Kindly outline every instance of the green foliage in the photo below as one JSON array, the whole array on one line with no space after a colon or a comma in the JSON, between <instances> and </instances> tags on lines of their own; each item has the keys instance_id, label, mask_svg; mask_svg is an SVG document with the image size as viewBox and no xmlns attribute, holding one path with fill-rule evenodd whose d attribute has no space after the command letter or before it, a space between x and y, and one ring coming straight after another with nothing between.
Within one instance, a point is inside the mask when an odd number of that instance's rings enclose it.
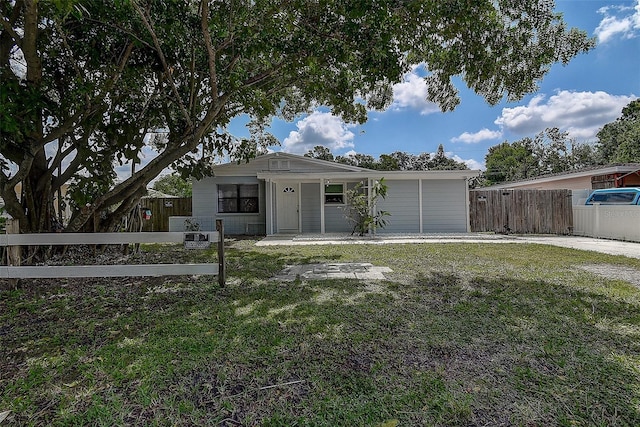
<instances>
[{"instance_id":1,"label":"green foliage","mask_svg":"<svg viewBox=\"0 0 640 427\"><path fill-rule=\"evenodd\" d=\"M640 100L634 100L623 108L621 117L611 123L606 124L597 134L598 142L594 145L587 143L578 143L566 133L557 128L548 128L536 135L533 139L527 138L511 143L507 142L491 147L485 157L486 171L483 178L487 185L536 177L546 174L571 171L591 166L616 163L629 163L640 162Z\"/></svg>"},{"instance_id":2,"label":"green foliage","mask_svg":"<svg viewBox=\"0 0 640 427\"><path fill-rule=\"evenodd\" d=\"M489 148L488 153L485 157L486 167L484 178L487 185L536 177L545 174L563 172L580 169L584 167L598 164L599 160L595 150L591 145L578 143L574 139L570 138L568 133L561 131L557 128L548 128L531 138L527 138L511 143L505 142Z\"/></svg>"},{"instance_id":3,"label":"green foliage","mask_svg":"<svg viewBox=\"0 0 640 427\"><path fill-rule=\"evenodd\" d=\"M183 178L178 174L174 173L174 174L165 175L159 178L154 182L153 189L165 194L181 197L192 197L192 180Z\"/></svg>"},{"instance_id":4,"label":"green foliage","mask_svg":"<svg viewBox=\"0 0 640 427\"><path fill-rule=\"evenodd\" d=\"M468 168L465 163L457 161L446 156L443 145L440 144L437 151L433 157L428 153L422 153L417 156L409 153L397 151L390 154L381 154L377 160L373 156L365 154L358 153L345 156L334 156L328 148L321 146L316 146L313 150L309 150L305 155L306 156L374 170L387 171L401 170L406 171L449 170L467 170Z\"/></svg>"},{"instance_id":5,"label":"green foliage","mask_svg":"<svg viewBox=\"0 0 640 427\"><path fill-rule=\"evenodd\" d=\"M351 166L355 166L374 170L378 168L378 164L374 157L366 154L357 153L346 156L336 156L335 161L342 164L346 164Z\"/></svg>"},{"instance_id":6,"label":"green foliage","mask_svg":"<svg viewBox=\"0 0 640 427\"><path fill-rule=\"evenodd\" d=\"M443 145L440 144L434 157L428 163L428 170L464 170L468 169L465 163L457 161L446 156Z\"/></svg>"},{"instance_id":7,"label":"green foliage","mask_svg":"<svg viewBox=\"0 0 640 427\"><path fill-rule=\"evenodd\" d=\"M449 111L460 101L452 81L457 77L493 105L505 97L513 101L534 90L554 62L564 63L595 45L582 30L568 29L560 14L553 12L553 2L500 0L465 3L424 0L409 2L367 0L352 2L325 0L310 2L297 0L213 2L185 1L91 1L57 0L38 2L2 2L0 9L0 75L3 83L0 93L0 188L10 214L21 221L24 230L41 231L42 224L48 224L49 204L58 188L73 179L95 181L101 193L91 193L90 208L74 214L67 231L79 230L96 211L111 212L101 222L104 229L116 223L150 182L167 167L198 177L210 174L211 157L228 156L243 160L278 142L265 130L275 116L288 120L321 104L348 122L363 122L369 109L384 109L391 103L391 85L400 81L413 64L424 64L428 71L429 99ZM138 164L145 148L151 145L160 155L122 182L112 181L116 167L128 163ZM242 113L250 117L249 138L238 138L225 131L230 121ZM22 181L26 204L18 203L8 195ZM437 157L437 169L452 166L443 158ZM362 167L369 167L370 158L355 159ZM384 168L395 167L395 161L384 161Z\"/></svg>"},{"instance_id":8,"label":"green foliage","mask_svg":"<svg viewBox=\"0 0 640 427\"><path fill-rule=\"evenodd\" d=\"M334 157L330 150L323 146L315 146L313 149L308 151L304 156L327 161L334 161Z\"/></svg>"},{"instance_id":9,"label":"green foliage","mask_svg":"<svg viewBox=\"0 0 640 427\"><path fill-rule=\"evenodd\" d=\"M597 134L598 140L598 148L601 156L606 163L640 162L640 99L636 99L623 108L621 117L614 122L605 125Z\"/></svg>"},{"instance_id":10,"label":"green foliage","mask_svg":"<svg viewBox=\"0 0 640 427\"><path fill-rule=\"evenodd\" d=\"M531 166L534 162L533 154L530 146L530 139L525 139L511 144L507 142L489 148L488 153L485 158L486 166L486 170L484 174L488 184L492 184L526 178L532 175Z\"/></svg>"},{"instance_id":11,"label":"green foliage","mask_svg":"<svg viewBox=\"0 0 640 427\"><path fill-rule=\"evenodd\" d=\"M384 177L374 182L372 188L368 189L360 182L353 188L346 191L347 206L345 208L345 215L348 221L353 224L352 234L357 233L360 237L367 233L374 233L377 228L384 228L387 223L386 217L390 216L390 212L376 209L376 202L381 198L386 198L388 188L384 181Z\"/></svg>"}]
</instances>

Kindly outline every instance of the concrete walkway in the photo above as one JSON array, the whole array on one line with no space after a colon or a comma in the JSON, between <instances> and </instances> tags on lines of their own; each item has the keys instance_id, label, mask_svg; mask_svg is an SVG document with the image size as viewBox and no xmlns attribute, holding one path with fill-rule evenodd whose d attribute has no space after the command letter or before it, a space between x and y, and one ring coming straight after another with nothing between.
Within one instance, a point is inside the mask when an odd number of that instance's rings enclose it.
<instances>
[{"instance_id":1,"label":"concrete walkway","mask_svg":"<svg viewBox=\"0 0 640 427\"><path fill-rule=\"evenodd\" d=\"M392 272L391 268L374 266L369 263L324 263L322 264L316 264L294 265L288 266L272 279L284 281L295 281L297 278L311 280L346 278L364 280L385 280L384 273L388 273Z\"/></svg>"},{"instance_id":2,"label":"concrete walkway","mask_svg":"<svg viewBox=\"0 0 640 427\"><path fill-rule=\"evenodd\" d=\"M292 245L333 245L356 244L388 244L411 243L515 243L544 244L582 250L593 251L614 255L621 255L640 259L640 243L629 242L574 236L504 235L477 233L461 233L457 234L381 234L374 236L360 237L342 234L323 234L277 235L267 237L255 244L259 246Z\"/></svg>"}]
</instances>

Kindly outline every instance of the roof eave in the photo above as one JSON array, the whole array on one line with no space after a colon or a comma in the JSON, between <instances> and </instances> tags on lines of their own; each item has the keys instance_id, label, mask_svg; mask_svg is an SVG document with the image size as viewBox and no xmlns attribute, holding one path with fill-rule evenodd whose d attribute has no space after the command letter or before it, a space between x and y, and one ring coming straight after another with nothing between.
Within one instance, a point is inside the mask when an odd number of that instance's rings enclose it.
<instances>
[{"instance_id":1,"label":"roof eave","mask_svg":"<svg viewBox=\"0 0 640 427\"><path fill-rule=\"evenodd\" d=\"M467 179L479 176L482 171L476 170L429 171L386 171L365 170L357 172L313 172L309 173L299 172L274 172L264 171L257 174L257 179L272 180L290 180L294 181L332 179L379 179L383 178L386 180L421 179L441 180L450 179Z\"/></svg>"},{"instance_id":2,"label":"roof eave","mask_svg":"<svg viewBox=\"0 0 640 427\"><path fill-rule=\"evenodd\" d=\"M616 165L575 171L547 176L543 176L534 178L493 185L485 188L488 189L501 189L513 187L529 185L539 183L545 183L557 181L601 175L620 173L626 173L640 170L640 164L628 164L624 165Z\"/></svg>"}]
</instances>

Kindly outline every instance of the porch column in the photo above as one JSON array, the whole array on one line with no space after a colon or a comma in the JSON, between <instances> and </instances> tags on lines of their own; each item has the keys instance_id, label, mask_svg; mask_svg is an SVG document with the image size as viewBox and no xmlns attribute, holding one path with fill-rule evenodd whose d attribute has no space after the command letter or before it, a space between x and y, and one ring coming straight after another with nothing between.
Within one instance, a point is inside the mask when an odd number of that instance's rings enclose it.
<instances>
[{"instance_id":1,"label":"porch column","mask_svg":"<svg viewBox=\"0 0 640 427\"><path fill-rule=\"evenodd\" d=\"M371 177L367 177L367 204L370 216L371 215L375 215L377 207L372 204L372 190L374 181Z\"/></svg>"},{"instance_id":2,"label":"porch column","mask_svg":"<svg viewBox=\"0 0 640 427\"><path fill-rule=\"evenodd\" d=\"M266 231L267 235L274 235L273 226L273 194L272 183L271 179L267 179L265 184L266 198L266 214L265 212L266 220Z\"/></svg>"},{"instance_id":3,"label":"porch column","mask_svg":"<svg viewBox=\"0 0 640 427\"><path fill-rule=\"evenodd\" d=\"M465 191L465 195L466 219L467 233L471 233L470 214L470 195L469 184L470 178L465 177L464 179Z\"/></svg>"},{"instance_id":4,"label":"porch column","mask_svg":"<svg viewBox=\"0 0 640 427\"><path fill-rule=\"evenodd\" d=\"M325 179L321 177L320 182L320 230L321 234L325 234L325 208L324 204L325 194Z\"/></svg>"},{"instance_id":5,"label":"porch column","mask_svg":"<svg viewBox=\"0 0 640 427\"><path fill-rule=\"evenodd\" d=\"M418 189L419 207L419 233L423 233L423 181L420 177L418 180L419 187Z\"/></svg>"},{"instance_id":6,"label":"porch column","mask_svg":"<svg viewBox=\"0 0 640 427\"><path fill-rule=\"evenodd\" d=\"M298 222L298 233L302 233L302 183L298 182L297 185L297 191L296 189L298 196L297 204Z\"/></svg>"}]
</instances>

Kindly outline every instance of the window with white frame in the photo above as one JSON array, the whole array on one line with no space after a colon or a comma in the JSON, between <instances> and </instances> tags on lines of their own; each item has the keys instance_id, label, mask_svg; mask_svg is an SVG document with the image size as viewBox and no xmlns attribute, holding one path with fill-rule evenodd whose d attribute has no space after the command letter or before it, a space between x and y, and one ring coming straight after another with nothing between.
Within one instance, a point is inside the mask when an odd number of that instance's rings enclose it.
<instances>
[{"instance_id":1,"label":"window with white frame","mask_svg":"<svg viewBox=\"0 0 640 427\"><path fill-rule=\"evenodd\" d=\"M342 183L331 183L325 185L325 204L345 204L344 184Z\"/></svg>"},{"instance_id":2,"label":"window with white frame","mask_svg":"<svg viewBox=\"0 0 640 427\"><path fill-rule=\"evenodd\" d=\"M259 213L259 193L258 184L218 184L218 213Z\"/></svg>"}]
</instances>

